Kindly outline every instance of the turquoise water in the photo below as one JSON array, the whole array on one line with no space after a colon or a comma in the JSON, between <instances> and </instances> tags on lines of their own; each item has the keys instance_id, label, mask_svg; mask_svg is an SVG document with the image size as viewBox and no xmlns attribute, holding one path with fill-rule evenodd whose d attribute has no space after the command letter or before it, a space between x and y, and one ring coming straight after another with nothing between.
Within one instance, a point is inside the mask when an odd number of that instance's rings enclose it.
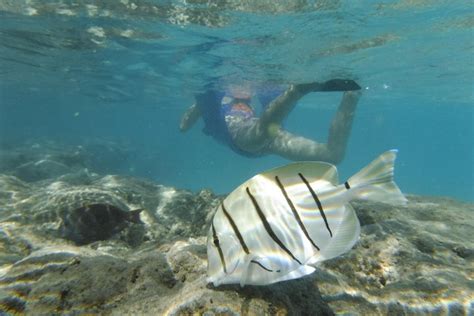
<instances>
[{"instance_id":1,"label":"turquoise water","mask_svg":"<svg viewBox=\"0 0 474 316\"><path fill-rule=\"evenodd\" d=\"M396 173L397 183L405 193L453 197L474 202L474 64L473 1L467 1L272 1L209 1L99 1L34 1L0 1L0 126L1 144L19 143L30 140L52 140L69 144L79 144L92 139L126 144L134 153L109 172L145 177L164 184L194 190L209 188L218 193L226 193L254 174L288 162L275 156L253 159L240 156L202 133L202 121L185 135L178 131L180 116L193 101L193 96L209 82L259 82L300 83L346 77L356 79L363 89L345 159L339 167L341 179L353 174L383 151L393 148L399 149ZM285 125L288 130L322 141L326 141L328 125L339 101L340 93L322 94L306 96L290 115Z\"/></svg>"}]
</instances>

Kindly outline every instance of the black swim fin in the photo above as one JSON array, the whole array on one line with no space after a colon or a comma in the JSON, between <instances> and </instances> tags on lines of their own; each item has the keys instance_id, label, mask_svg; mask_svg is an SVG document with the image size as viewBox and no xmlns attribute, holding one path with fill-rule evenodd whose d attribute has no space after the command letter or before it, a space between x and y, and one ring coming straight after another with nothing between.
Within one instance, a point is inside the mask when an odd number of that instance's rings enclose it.
<instances>
[{"instance_id":1,"label":"black swim fin","mask_svg":"<svg viewBox=\"0 0 474 316\"><path fill-rule=\"evenodd\" d=\"M321 84L319 92L320 91L326 92L335 91L353 91L360 90L361 88L354 80L346 79L333 79L325 82Z\"/></svg>"},{"instance_id":2,"label":"black swim fin","mask_svg":"<svg viewBox=\"0 0 474 316\"><path fill-rule=\"evenodd\" d=\"M361 88L354 80L346 79L332 79L322 83L316 82L304 84L299 84L294 86L301 92L305 94L311 92L334 92L339 91L339 92L360 90Z\"/></svg>"}]
</instances>

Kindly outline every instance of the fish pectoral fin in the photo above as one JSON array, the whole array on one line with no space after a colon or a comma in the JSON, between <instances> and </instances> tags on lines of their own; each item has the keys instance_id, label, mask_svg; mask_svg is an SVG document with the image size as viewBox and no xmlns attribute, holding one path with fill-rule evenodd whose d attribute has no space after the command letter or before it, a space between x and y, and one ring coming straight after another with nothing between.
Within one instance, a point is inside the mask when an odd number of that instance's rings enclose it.
<instances>
[{"instance_id":1,"label":"fish pectoral fin","mask_svg":"<svg viewBox=\"0 0 474 316\"><path fill-rule=\"evenodd\" d=\"M283 275L289 271L280 261L274 258L260 256L249 254L244 259L242 270L243 272L240 283L241 287L247 284L262 285L274 283L274 280L279 279Z\"/></svg>"},{"instance_id":2,"label":"fish pectoral fin","mask_svg":"<svg viewBox=\"0 0 474 316\"><path fill-rule=\"evenodd\" d=\"M267 257L256 257L250 261L251 264L255 264L263 270L268 272L272 272L279 273L282 271L281 266L273 260Z\"/></svg>"},{"instance_id":3,"label":"fish pectoral fin","mask_svg":"<svg viewBox=\"0 0 474 316\"><path fill-rule=\"evenodd\" d=\"M233 235L225 234L219 234L219 237L223 244L223 245L227 245L225 249L223 249L223 253L224 257L228 259L231 258L237 258L241 257L244 253L241 247L239 242ZM231 274L232 274L241 261L237 260L235 264L236 265L229 266L229 271L226 273Z\"/></svg>"},{"instance_id":4,"label":"fish pectoral fin","mask_svg":"<svg viewBox=\"0 0 474 316\"><path fill-rule=\"evenodd\" d=\"M307 263L311 264L336 257L348 251L352 248L359 238L360 232L360 224L355 211L351 205L348 203L345 207L347 208L347 215L343 219L338 226L333 238L331 238L327 241L327 245L321 249L320 253L320 257L315 261L310 259Z\"/></svg>"},{"instance_id":5,"label":"fish pectoral fin","mask_svg":"<svg viewBox=\"0 0 474 316\"><path fill-rule=\"evenodd\" d=\"M247 280L248 280L250 272L249 266L250 262L256 258L256 256L251 254L247 254L244 258L243 262L242 263L242 273L240 281L240 286L243 287L247 284L248 284Z\"/></svg>"},{"instance_id":6,"label":"fish pectoral fin","mask_svg":"<svg viewBox=\"0 0 474 316\"><path fill-rule=\"evenodd\" d=\"M277 279L276 278L275 282L279 282L289 280L300 278L304 276L308 275L312 273L316 270L315 268L309 265L302 265L290 272L283 274Z\"/></svg>"}]
</instances>

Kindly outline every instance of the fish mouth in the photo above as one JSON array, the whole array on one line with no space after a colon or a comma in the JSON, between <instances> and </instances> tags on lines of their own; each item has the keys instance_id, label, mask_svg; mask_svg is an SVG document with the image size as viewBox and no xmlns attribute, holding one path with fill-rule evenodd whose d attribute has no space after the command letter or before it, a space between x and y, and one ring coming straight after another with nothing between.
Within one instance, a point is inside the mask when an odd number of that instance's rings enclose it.
<instances>
[{"instance_id":1,"label":"fish mouth","mask_svg":"<svg viewBox=\"0 0 474 316\"><path fill-rule=\"evenodd\" d=\"M212 283L214 287L216 287L220 285L220 282L218 282L218 278L214 277L207 277L206 280L206 284L208 284Z\"/></svg>"}]
</instances>

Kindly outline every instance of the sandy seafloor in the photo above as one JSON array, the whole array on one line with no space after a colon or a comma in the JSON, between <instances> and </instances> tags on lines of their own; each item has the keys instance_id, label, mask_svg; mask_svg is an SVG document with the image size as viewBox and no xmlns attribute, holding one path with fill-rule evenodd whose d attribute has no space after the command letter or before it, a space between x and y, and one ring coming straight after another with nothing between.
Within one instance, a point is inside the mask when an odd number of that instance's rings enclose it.
<instances>
[{"instance_id":1,"label":"sandy seafloor","mask_svg":"<svg viewBox=\"0 0 474 316\"><path fill-rule=\"evenodd\" d=\"M264 286L225 285L216 288L206 282L206 234L215 209L223 198L208 190L192 192L129 176L96 173L101 156L95 143L93 156L86 148L68 147L50 142L26 145L0 152L0 308L3 315L82 315L86 314L125 315L276 315L471 315L474 311L473 279L474 267L474 205L447 198L408 195L408 205L396 207L380 203L352 202L362 225L361 237L353 249L339 257L322 263L312 275L300 279ZM90 203L100 203L114 206L125 212L141 208L140 222L127 221L117 213L78 213L77 208ZM111 144L102 144L104 156L110 155Z\"/></svg>"}]
</instances>

